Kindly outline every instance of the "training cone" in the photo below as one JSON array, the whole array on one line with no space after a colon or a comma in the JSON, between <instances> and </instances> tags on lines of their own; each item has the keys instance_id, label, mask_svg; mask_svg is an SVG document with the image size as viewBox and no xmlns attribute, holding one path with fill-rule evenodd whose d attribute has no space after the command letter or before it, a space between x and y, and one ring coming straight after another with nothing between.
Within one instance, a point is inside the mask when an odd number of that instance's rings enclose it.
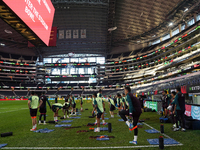
<instances>
[{"instance_id":1,"label":"training cone","mask_svg":"<svg viewBox=\"0 0 200 150\"><path fill-rule=\"evenodd\" d=\"M163 136L160 136L159 139L159 147L160 149L164 149L164 140Z\"/></svg>"},{"instance_id":2,"label":"training cone","mask_svg":"<svg viewBox=\"0 0 200 150\"><path fill-rule=\"evenodd\" d=\"M111 132L112 128L111 123L108 123L108 132Z\"/></svg>"},{"instance_id":3,"label":"training cone","mask_svg":"<svg viewBox=\"0 0 200 150\"><path fill-rule=\"evenodd\" d=\"M164 133L164 125L162 123L160 126L160 132L163 133Z\"/></svg>"},{"instance_id":4,"label":"training cone","mask_svg":"<svg viewBox=\"0 0 200 150\"><path fill-rule=\"evenodd\" d=\"M1 133L1 137L12 136L13 134L13 132L9 132L5 133Z\"/></svg>"}]
</instances>

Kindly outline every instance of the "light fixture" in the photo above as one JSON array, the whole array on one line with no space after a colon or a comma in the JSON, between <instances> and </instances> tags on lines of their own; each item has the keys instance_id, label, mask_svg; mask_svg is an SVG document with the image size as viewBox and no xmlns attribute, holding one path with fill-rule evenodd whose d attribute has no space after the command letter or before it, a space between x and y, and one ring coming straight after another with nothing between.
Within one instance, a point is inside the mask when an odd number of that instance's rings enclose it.
<instances>
[{"instance_id":1,"label":"light fixture","mask_svg":"<svg viewBox=\"0 0 200 150\"><path fill-rule=\"evenodd\" d=\"M184 11L184 12L188 11L188 9L187 7Z\"/></svg>"},{"instance_id":2,"label":"light fixture","mask_svg":"<svg viewBox=\"0 0 200 150\"><path fill-rule=\"evenodd\" d=\"M169 26L172 26L173 24L174 23L170 23Z\"/></svg>"},{"instance_id":3,"label":"light fixture","mask_svg":"<svg viewBox=\"0 0 200 150\"><path fill-rule=\"evenodd\" d=\"M140 41L137 41L138 44Z\"/></svg>"},{"instance_id":4,"label":"light fixture","mask_svg":"<svg viewBox=\"0 0 200 150\"><path fill-rule=\"evenodd\" d=\"M154 37L156 37L156 35L151 36Z\"/></svg>"},{"instance_id":5,"label":"light fixture","mask_svg":"<svg viewBox=\"0 0 200 150\"><path fill-rule=\"evenodd\" d=\"M0 43L1 46L5 46L5 44L4 43Z\"/></svg>"},{"instance_id":6,"label":"light fixture","mask_svg":"<svg viewBox=\"0 0 200 150\"><path fill-rule=\"evenodd\" d=\"M8 34L12 34L12 31L5 29L4 31Z\"/></svg>"}]
</instances>

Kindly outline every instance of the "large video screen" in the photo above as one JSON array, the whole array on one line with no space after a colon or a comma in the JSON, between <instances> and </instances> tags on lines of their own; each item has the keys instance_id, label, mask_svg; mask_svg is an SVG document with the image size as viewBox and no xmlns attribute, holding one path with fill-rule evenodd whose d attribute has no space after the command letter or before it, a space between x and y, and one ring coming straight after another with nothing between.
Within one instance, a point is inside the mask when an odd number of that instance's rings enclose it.
<instances>
[{"instance_id":1,"label":"large video screen","mask_svg":"<svg viewBox=\"0 0 200 150\"><path fill-rule=\"evenodd\" d=\"M51 30L52 25L54 16L55 9L52 3L51 4L51 0L3 0L6 5L26 24L47 46L49 45L49 41Z\"/></svg>"}]
</instances>

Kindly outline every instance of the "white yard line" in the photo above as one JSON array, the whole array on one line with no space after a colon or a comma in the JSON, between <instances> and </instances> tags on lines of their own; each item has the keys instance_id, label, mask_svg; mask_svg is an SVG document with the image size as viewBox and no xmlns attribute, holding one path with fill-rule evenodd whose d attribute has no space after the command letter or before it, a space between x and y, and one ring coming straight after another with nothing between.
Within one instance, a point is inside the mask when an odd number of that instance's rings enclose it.
<instances>
[{"instance_id":1,"label":"white yard line","mask_svg":"<svg viewBox=\"0 0 200 150\"><path fill-rule=\"evenodd\" d=\"M160 134L161 134L166 137L171 139L173 139L164 133L162 133L159 131L151 126L144 122L142 123L144 124L149 127L149 128L154 129L159 132L160 132ZM179 142L179 144L183 145L183 144ZM166 144L165 146L167 146Z\"/></svg>"},{"instance_id":2,"label":"white yard line","mask_svg":"<svg viewBox=\"0 0 200 150\"><path fill-rule=\"evenodd\" d=\"M20 108L22 109L18 109L9 111L0 112L1 113L7 113L17 111L27 109L29 108Z\"/></svg>"},{"instance_id":3,"label":"white yard line","mask_svg":"<svg viewBox=\"0 0 200 150\"><path fill-rule=\"evenodd\" d=\"M159 145L142 145L144 146L140 145L142 146L122 146L106 147L4 147L0 149L57 149L55 150L60 149L123 149L138 148L146 148L159 147ZM165 147L178 146L182 146L182 144L175 144L171 145L165 145Z\"/></svg>"}]
</instances>

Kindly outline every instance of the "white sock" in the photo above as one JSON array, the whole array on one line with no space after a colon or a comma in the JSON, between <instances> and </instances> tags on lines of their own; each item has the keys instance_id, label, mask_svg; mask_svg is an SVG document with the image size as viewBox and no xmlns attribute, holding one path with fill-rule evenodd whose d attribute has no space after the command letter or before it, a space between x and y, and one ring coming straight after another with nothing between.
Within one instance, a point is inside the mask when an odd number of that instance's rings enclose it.
<instances>
[{"instance_id":1,"label":"white sock","mask_svg":"<svg viewBox=\"0 0 200 150\"><path fill-rule=\"evenodd\" d=\"M105 123L105 120L102 120L103 123Z\"/></svg>"},{"instance_id":2,"label":"white sock","mask_svg":"<svg viewBox=\"0 0 200 150\"><path fill-rule=\"evenodd\" d=\"M97 123L97 120L94 122Z\"/></svg>"},{"instance_id":3,"label":"white sock","mask_svg":"<svg viewBox=\"0 0 200 150\"><path fill-rule=\"evenodd\" d=\"M97 127L97 131L101 132L100 131L100 127Z\"/></svg>"},{"instance_id":4,"label":"white sock","mask_svg":"<svg viewBox=\"0 0 200 150\"><path fill-rule=\"evenodd\" d=\"M66 116L64 114L64 118L66 118Z\"/></svg>"},{"instance_id":5,"label":"white sock","mask_svg":"<svg viewBox=\"0 0 200 150\"><path fill-rule=\"evenodd\" d=\"M35 129L37 126L37 124L35 124Z\"/></svg>"},{"instance_id":6,"label":"white sock","mask_svg":"<svg viewBox=\"0 0 200 150\"><path fill-rule=\"evenodd\" d=\"M69 115L67 115L67 118L69 118Z\"/></svg>"},{"instance_id":7,"label":"white sock","mask_svg":"<svg viewBox=\"0 0 200 150\"><path fill-rule=\"evenodd\" d=\"M130 126L130 122L128 121L126 121L126 123L128 126L129 127Z\"/></svg>"},{"instance_id":8,"label":"white sock","mask_svg":"<svg viewBox=\"0 0 200 150\"><path fill-rule=\"evenodd\" d=\"M112 118L114 118L114 115L111 115Z\"/></svg>"},{"instance_id":9,"label":"white sock","mask_svg":"<svg viewBox=\"0 0 200 150\"><path fill-rule=\"evenodd\" d=\"M75 114L76 116L76 111Z\"/></svg>"},{"instance_id":10,"label":"white sock","mask_svg":"<svg viewBox=\"0 0 200 150\"><path fill-rule=\"evenodd\" d=\"M45 124L46 122L47 121L42 122Z\"/></svg>"},{"instance_id":11,"label":"white sock","mask_svg":"<svg viewBox=\"0 0 200 150\"><path fill-rule=\"evenodd\" d=\"M40 119L39 121L39 125L41 123Z\"/></svg>"},{"instance_id":12,"label":"white sock","mask_svg":"<svg viewBox=\"0 0 200 150\"><path fill-rule=\"evenodd\" d=\"M134 136L134 141L137 141L137 136Z\"/></svg>"},{"instance_id":13,"label":"white sock","mask_svg":"<svg viewBox=\"0 0 200 150\"><path fill-rule=\"evenodd\" d=\"M128 121L128 116L126 116L126 117Z\"/></svg>"}]
</instances>

